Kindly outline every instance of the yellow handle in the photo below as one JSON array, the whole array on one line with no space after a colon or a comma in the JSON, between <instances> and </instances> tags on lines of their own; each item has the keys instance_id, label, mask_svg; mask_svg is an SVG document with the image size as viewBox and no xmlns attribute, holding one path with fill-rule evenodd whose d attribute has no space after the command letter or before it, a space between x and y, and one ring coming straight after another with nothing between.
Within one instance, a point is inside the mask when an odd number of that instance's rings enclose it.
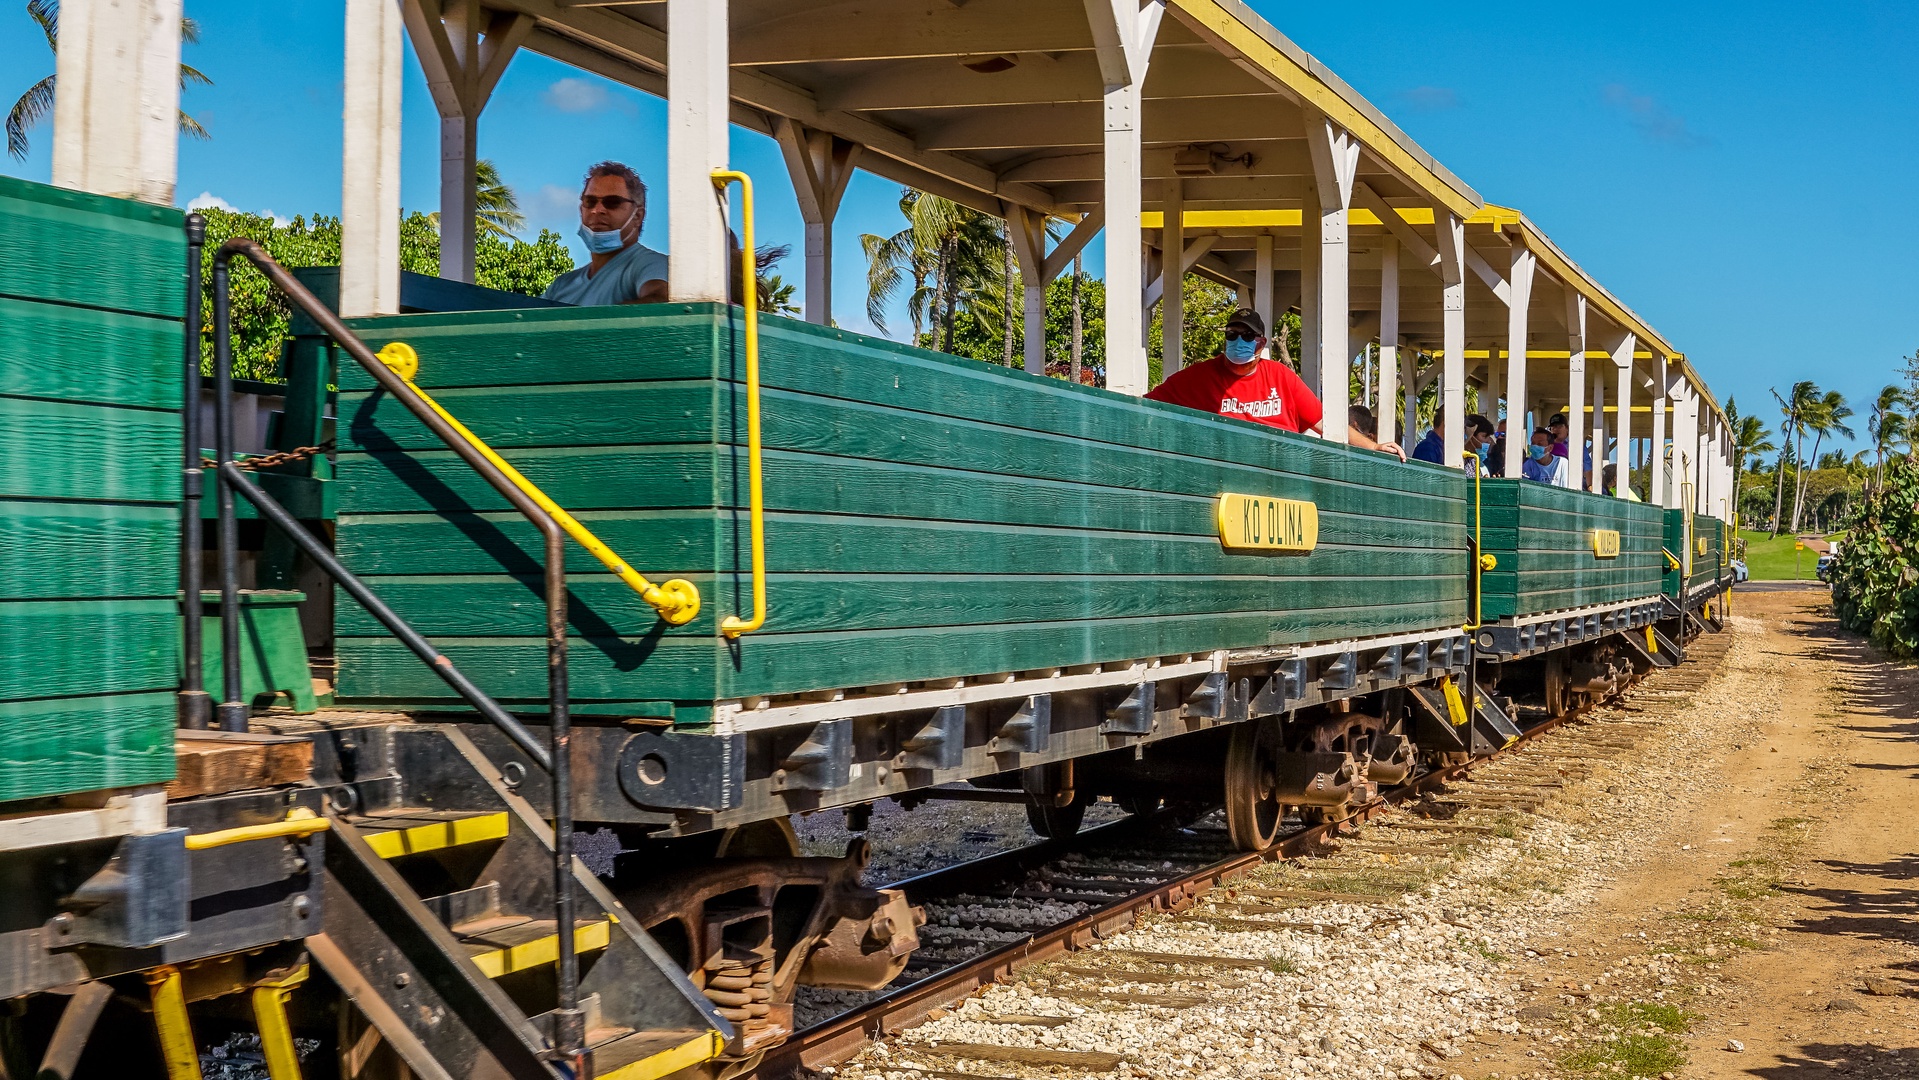
<instances>
[{"instance_id":1,"label":"yellow handle","mask_svg":"<svg viewBox=\"0 0 1919 1080\"><path fill-rule=\"evenodd\" d=\"M758 301L755 263L754 200L752 182L747 173L731 170L714 170L711 180L722 191L735 181L741 185L743 206L742 235L743 251L741 288L745 310L745 372L747 399L750 532L753 614L750 621L730 615L720 623L721 632L730 639L761 629L766 621L765 558L761 445L761 425L758 334Z\"/></svg>"},{"instance_id":2,"label":"yellow handle","mask_svg":"<svg viewBox=\"0 0 1919 1080\"><path fill-rule=\"evenodd\" d=\"M1662 546L1662 553L1668 562L1670 570L1681 570L1681 561L1670 551Z\"/></svg>"},{"instance_id":3,"label":"yellow handle","mask_svg":"<svg viewBox=\"0 0 1919 1080\"><path fill-rule=\"evenodd\" d=\"M289 812L286 820L265 824L239 827L214 832L188 835L184 841L185 849L192 851L205 850L233 844L257 840L311 835L329 829L329 821L304 808L295 808Z\"/></svg>"},{"instance_id":4,"label":"yellow handle","mask_svg":"<svg viewBox=\"0 0 1919 1080\"><path fill-rule=\"evenodd\" d=\"M503 475L558 523L564 531L624 581L658 612L661 619L672 625L683 625L697 616L702 602L695 584L679 578L657 585L632 568L585 527L460 422L414 382L420 365L416 351L404 342L390 342L379 351L378 358L405 381L411 390Z\"/></svg>"}]
</instances>

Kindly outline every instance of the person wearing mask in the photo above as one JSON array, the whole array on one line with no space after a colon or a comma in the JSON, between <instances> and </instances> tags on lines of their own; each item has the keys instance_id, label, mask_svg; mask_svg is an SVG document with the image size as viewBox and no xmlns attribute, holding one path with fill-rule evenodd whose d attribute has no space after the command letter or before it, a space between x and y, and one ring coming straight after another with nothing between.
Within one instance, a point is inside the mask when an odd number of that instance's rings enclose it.
<instances>
[{"instance_id":1,"label":"person wearing mask","mask_svg":"<svg viewBox=\"0 0 1919 1080\"><path fill-rule=\"evenodd\" d=\"M637 173L623 164L607 160L591 167L586 174L580 201L580 238L589 253L588 264L557 277L542 295L544 299L579 306L593 306L665 302L668 298L668 256L637 241L646 215L646 188Z\"/></svg>"},{"instance_id":2,"label":"person wearing mask","mask_svg":"<svg viewBox=\"0 0 1919 1080\"><path fill-rule=\"evenodd\" d=\"M1259 356L1266 342L1263 319L1253 310L1242 308L1229 315L1221 351L1206 361L1181 369L1144 396L1150 399L1256 423L1286 431L1318 434L1324 417L1320 401L1289 366ZM1349 424L1347 440L1350 445L1394 454L1405 460L1404 452L1395 444L1383 444Z\"/></svg>"},{"instance_id":3,"label":"person wearing mask","mask_svg":"<svg viewBox=\"0 0 1919 1080\"><path fill-rule=\"evenodd\" d=\"M1540 428L1535 431L1527 448L1528 455L1521 465L1523 478L1565 487L1567 460L1553 453L1553 434L1549 428Z\"/></svg>"},{"instance_id":4,"label":"person wearing mask","mask_svg":"<svg viewBox=\"0 0 1919 1080\"><path fill-rule=\"evenodd\" d=\"M1497 477L1505 475L1505 457L1507 450L1507 418L1501 417L1497 423L1495 437L1486 454L1485 463L1489 475Z\"/></svg>"},{"instance_id":5,"label":"person wearing mask","mask_svg":"<svg viewBox=\"0 0 1919 1080\"><path fill-rule=\"evenodd\" d=\"M1620 497L1632 502L1643 502L1628 484L1623 493L1617 491L1616 484L1617 464L1607 464L1602 473L1602 482L1604 494L1611 496Z\"/></svg>"},{"instance_id":6,"label":"person wearing mask","mask_svg":"<svg viewBox=\"0 0 1919 1080\"><path fill-rule=\"evenodd\" d=\"M1463 451L1482 456L1493 441L1494 429L1492 422L1481 414L1468 414L1465 418L1465 437L1463 441ZM1434 426L1416 447L1412 454L1412 458L1436 464L1444 464L1444 446L1445 438L1443 411L1435 417ZM1470 463L1462 463L1463 467L1470 468ZM1480 470L1484 474L1483 461Z\"/></svg>"}]
</instances>

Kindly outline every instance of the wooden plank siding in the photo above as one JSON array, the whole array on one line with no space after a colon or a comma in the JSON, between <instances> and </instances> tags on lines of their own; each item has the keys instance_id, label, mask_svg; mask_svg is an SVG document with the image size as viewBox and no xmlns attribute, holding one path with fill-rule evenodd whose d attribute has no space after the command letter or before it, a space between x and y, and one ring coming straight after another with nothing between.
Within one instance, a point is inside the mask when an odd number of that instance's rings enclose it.
<instances>
[{"instance_id":1,"label":"wooden plank siding","mask_svg":"<svg viewBox=\"0 0 1919 1080\"><path fill-rule=\"evenodd\" d=\"M399 316L356 323L373 347L403 339L421 354L420 385L628 560L655 579L683 575L701 587L704 609L689 625L669 628L580 548L570 545L573 692L584 700L681 702L693 715L713 701L1459 626L1465 616L1466 483L1458 471L1411 465L1317 440L777 317L761 323L769 618L765 629L731 644L717 634L720 618L750 611L745 407L736 311L704 305ZM529 702L545 696L539 535L360 371L341 371L338 549L346 563L492 693ZM346 601L336 613L342 696L387 701L445 700L437 680ZM1215 497L1227 491L1314 501L1320 516L1318 549L1308 556L1226 554L1216 534Z\"/></svg>"},{"instance_id":2,"label":"wooden plank siding","mask_svg":"<svg viewBox=\"0 0 1919 1080\"><path fill-rule=\"evenodd\" d=\"M0 652L0 802L163 782L174 776L173 733L178 672L179 453L185 250L181 211L0 178L0 376L0 640L9 646Z\"/></svg>"},{"instance_id":3,"label":"wooden plank siding","mask_svg":"<svg viewBox=\"0 0 1919 1080\"><path fill-rule=\"evenodd\" d=\"M1684 591L1690 592L1715 581L1721 572L1726 560L1724 523L1709 515L1693 513L1684 509L1669 509L1664 511L1665 547L1684 563L1687 555L1687 520L1690 513L1692 528L1691 572ZM1663 584L1665 592L1676 599L1680 599L1682 571L1668 569L1663 572ZM1705 542L1706 550L1702 555L1698 546L1701 540Z\"/></svg>"},{"instance_id":4,"label":"wooden plank siding","mask_svg":"<svg viewBox=\"0 0 1919 1080\"><path fill-rule=\"evenodd\" d=\"M1481 481L1482 548L1497 559L1496 568L1482 575L1483 614L1487 618L1517 617L1657 596L1661 587L1663 523L1660 508L1527 480L1498 478ZM1617 557L1602 559L1595 555L1593 533L1601 529L1619 531L1622 547Z\"/></svg>"}]
</instances>

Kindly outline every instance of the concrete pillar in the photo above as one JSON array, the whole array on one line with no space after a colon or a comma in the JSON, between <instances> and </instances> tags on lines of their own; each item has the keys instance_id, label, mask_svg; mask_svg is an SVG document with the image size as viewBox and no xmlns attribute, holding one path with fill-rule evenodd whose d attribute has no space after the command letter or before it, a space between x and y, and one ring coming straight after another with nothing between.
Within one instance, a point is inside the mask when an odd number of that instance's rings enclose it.
<instances>
[{"instance_id":1,"label":"concrete pillar","mask_svg":"<svg viewBox=\"0 0 1919 1080\"><path fill-rule=\"evenodd\" d=\"M776 119L774 133L780 145L796 195L805 230L805 279L803 319L818 325L829 325L832 317L833 231L837 210L863 148L827 132L812 130L790 119Z\"/></svg>"},{"instance_id":2,"label":"concrete pillar","mask_svg":"<svg viewBox=\"0 0 1919 1080\"><path fill-rule=\"evenodd\" d=\"M1330 441L1345 443L1347 434L1352 350L1350 339L1350 274L1349 215L1360 148L1356 138L1324 116L1307 113L1307 140L1314 169L1314 185L1318 199L1317 214L1312 214L1319 251L1318 336L1320 367L1319 394L1323 405L1322 435ZM1314 238L1310 236L1303 242L1310 246Z\"/></svg>"},{"instance_id":3,"label":"concrete pillar","mask_svg":"<svg viewBox=\"0 0 1919 1080\"><path fill-rule=\"evenodd\" d=\"M342 245L339 314L349 317L399 313L400 139L402 83L405 59L402 13L394 0L346 0L345 69L356 74L344 82L344 118L342 172Z\"/></svg>"},{"instance_id":4,"label":"concrete pillar","mask_svg":"<svg viewBox=\"0 0 1919 1080\"><path fill-rule=\"evenodd\" d=\"M174 203L177 178L181 0L68 0L60 6L51 179L56 186L170 206Z\"/></svg>"},{"instance_id":5,"label":"concrete pillar","mask_svg":"<svg viewBox=\"0 0 1919 1080\"><path fill-rule=\"evenodd\" d=\"M1465 322L1465 222L1443 208L1435 208L1435 218L1443 293L1443 399L1441 413L1444 423L1444 459L1448 465L1459 465L1464 448Z\"/></svg>"},{"instance_id":6,"label":"concrete pillar","mask_svg":"<svg viewBox=\"0 0 1919 1080\"><path fill-rule=\"evenodd\" d=\"M1381 292L1377 404L1376 414L1379 441L1386 443L1398 442L1396 407L1399 348L1400 295L1399 290L1399 243L1389 234L1380 240L1381 274ZM1413 426L1409 417L1408 427Z\"/></svg>"},{"instance_id":7,"label":"concrete pillar","mask_svg":"<svg viewBox=\"0 0 1919 1080\"><path fill-rule=\"evenodd\" d=\"M668 0L667 131L669 223L669 289L673 301L727 301L730 256L726 234L725 205L710 176L714 171L727 168L730 106L728 0Z\"/></svg>"}]
</instances>

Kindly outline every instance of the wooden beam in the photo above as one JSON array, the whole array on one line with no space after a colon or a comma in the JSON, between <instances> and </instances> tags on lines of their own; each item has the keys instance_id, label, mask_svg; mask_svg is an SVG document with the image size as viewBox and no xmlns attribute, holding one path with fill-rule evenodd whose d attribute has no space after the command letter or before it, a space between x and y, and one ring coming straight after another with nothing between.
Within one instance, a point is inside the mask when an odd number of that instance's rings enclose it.
<instances>
[{"instance_id":1,"label":"wooden beam","mask_svg":"<svg viewBox=\"0 0 1919 1080\"><path fill-rule=\"evenodd\" d=\"M835 61L866 61L1092 50L1095 42L1082 10L1063 4L1035 4L1027 0L971 0L962 7L917 5L911 13L875 10L869 0L839 0L833 3L790 5L780 13L735 30L732 47L734 64L747 67Z\"/></svg>"}]
</instances>

